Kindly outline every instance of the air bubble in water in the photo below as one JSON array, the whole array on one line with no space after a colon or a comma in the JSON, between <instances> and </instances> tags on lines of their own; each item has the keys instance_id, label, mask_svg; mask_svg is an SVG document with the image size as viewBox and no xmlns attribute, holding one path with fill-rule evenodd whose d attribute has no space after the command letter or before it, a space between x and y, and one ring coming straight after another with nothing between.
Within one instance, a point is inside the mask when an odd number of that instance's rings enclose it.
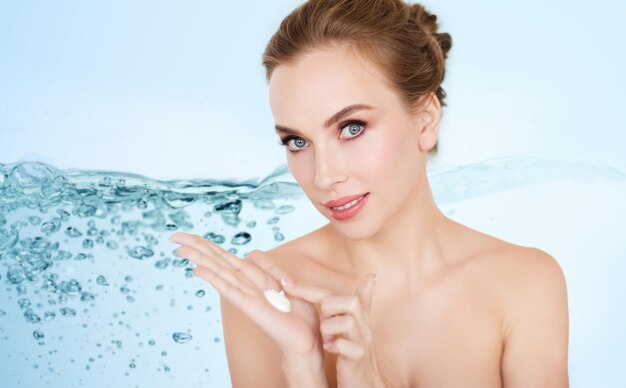
<instances>
[{"instance_id":1,"label":"air bubble in water","mask_svg":"<svg viewBox=\"0 0 626 388\"><path fill-rule=\"evenodd\" d=\"M231 240L231 244L236 245L244 245L248 243L251 239L251 235L249 233L245 232L240 232L235 235Z\"/></svg>"},{"instance_id":2,"label":"air bubble in water","mask_svg":"<svg viewBox=\"0 0 626 388\"><path fill-rule=\"evenodd\" d=\"M175 342L180 343L180 344L185 343L191 340L192 338L191 334L183 332L175 332L172 336Z\"/></svg>"},{"instance_id":3,"label":"air bubble in water","mask_svg":"<svg viewBox=\"0 0 626 388\"><path fill-rule=\"evenodd\" d=\"M108 283L106 278L102 275L99 275L96 280L97 284L103 286L109 286L109 283Z\"/></svg>"}]
</instances>

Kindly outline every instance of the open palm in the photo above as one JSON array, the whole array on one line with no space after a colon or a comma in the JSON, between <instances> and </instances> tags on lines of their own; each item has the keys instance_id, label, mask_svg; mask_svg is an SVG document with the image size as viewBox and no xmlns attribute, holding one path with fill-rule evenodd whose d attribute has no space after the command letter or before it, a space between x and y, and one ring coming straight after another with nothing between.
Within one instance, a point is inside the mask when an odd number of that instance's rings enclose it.
<instances>
[{"instance_id":1,"label":"open palm","mask_svg":"<svg viewBox=\"0 0 626 388\"><path fill-rule=\"evenodd\" d=\"M169 240L182 245L175 251L178 256L187 258L197 265L193 272L207 281L216 289L223 298L242 311L271 337L285 354L297 356L309 356L312 352L321 351L321 337L319 331L319 316L314 304L303 299L286 295L291 303L291 311L287 313L280 311L269 303L264 294L265 289L281 290L280 279L289 278L262 250L254 249L244 260L240 259L216 244L200 236L176 231Z\"/></svg>"}]
</instances>

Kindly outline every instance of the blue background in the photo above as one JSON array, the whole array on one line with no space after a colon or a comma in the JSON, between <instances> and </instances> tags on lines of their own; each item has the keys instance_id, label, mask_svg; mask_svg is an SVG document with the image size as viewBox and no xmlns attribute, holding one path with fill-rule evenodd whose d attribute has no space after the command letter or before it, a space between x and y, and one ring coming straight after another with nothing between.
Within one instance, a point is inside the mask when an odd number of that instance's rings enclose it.
<instances>
[{"instance_id":1,"label":"blue background","mask_svg":"<svg viewBox=\"0 0 626 388\"><path fill-rule=\"evenodd\" d=\"M261 57L266 44L282 20L300 1L244 2L204 1L0 1L0 164L38 159L63 169L69 168L128 171L159 179L218 178L243 179L266 176L286 161L274 131ZM605 0L592 3L579 1L465 2L447 0L421 2L439 18L440 31L451 33L453 40L443 85L448 95L440 132L439 155L429 160L429 168L461 166L491 158L518 155L608 167L626 171L626 119L623 113L626 59L624 48L626 2ZM500 224L480 225L482 230L509 230L499 237L543 248L557 257L567 275L570 303L570 367L573 387L618 386L625 377L622 362L626 347L623 279L625 274L624 205L615 185L602 188L605 197L574 195L578 186L563 186L532 194L555 200L543 208L519 205L529 218L524 220L506 196L473 209L477 213L456 213L478 221L497 202L512 212ZM529 231L524 225L546 229Z\"/></svg>"}]
</instances>

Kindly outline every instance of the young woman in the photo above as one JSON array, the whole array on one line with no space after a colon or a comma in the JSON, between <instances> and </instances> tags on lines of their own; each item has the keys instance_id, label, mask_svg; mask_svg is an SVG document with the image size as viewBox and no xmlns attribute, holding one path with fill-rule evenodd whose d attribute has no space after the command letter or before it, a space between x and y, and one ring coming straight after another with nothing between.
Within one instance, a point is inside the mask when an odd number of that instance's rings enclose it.
<instances>
[{"instance_id":1,"label":"young woman","mask_svg":"<svg viewBox=\"0 0 626 388\"><path fill-rule=\"evenodd\" d=\"M269 251L255 250L242 260L200 236L177 231L170 240L182 245L176 252L198 264L193 273L213 285L220 294L226 348L232 383L235 388L250 387L568 387L568 314L565 278L556 260L540 249L515 245L471 229L446 217L434 203L426 173L427 154L436 146L445 93L441 86L446 55L451 46L450 34L437 32L436 17L417 4L408 5L401 0L308 0L286 17L266 48L263 59L269 85L270 104L291 172L315 208L330 221L325 226ZM292 307L288 313L275 308L264 295L267 289L284 292ZM293 287L280 279L293 280Z\"/></svg>"}]
</instances>

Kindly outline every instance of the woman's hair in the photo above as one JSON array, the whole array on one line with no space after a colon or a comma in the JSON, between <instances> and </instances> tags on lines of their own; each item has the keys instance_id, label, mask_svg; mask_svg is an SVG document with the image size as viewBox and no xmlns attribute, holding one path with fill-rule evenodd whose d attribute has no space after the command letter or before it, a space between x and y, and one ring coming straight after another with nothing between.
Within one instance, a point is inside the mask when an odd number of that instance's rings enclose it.
<instances>
[{"instance_id":1,"label":"woman's hair","mask_svg":"<svg viewBox=\"0 0 626 388\"><path fill-rule=\"evenodd\" d=\"M349 49L374 63L387 79L391 87L397 92L409 113L414 114L420 111L422 97L434 91L442 106L446 106L445 98L446 94L441 85L445 76L445 60L452 44L451 35L438 32L437 16L430 13L420 4L408 4L401 0L309 0L296 8L282 21L278 30L271 38L263 54L262 62L266 70L266 78L268 83L274 69L281 64L293 63L305 52L315 49L328 48L338 44L346 44Z\"/></svg>"}]
</instances>

